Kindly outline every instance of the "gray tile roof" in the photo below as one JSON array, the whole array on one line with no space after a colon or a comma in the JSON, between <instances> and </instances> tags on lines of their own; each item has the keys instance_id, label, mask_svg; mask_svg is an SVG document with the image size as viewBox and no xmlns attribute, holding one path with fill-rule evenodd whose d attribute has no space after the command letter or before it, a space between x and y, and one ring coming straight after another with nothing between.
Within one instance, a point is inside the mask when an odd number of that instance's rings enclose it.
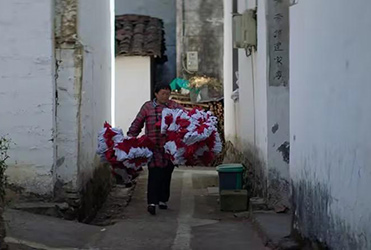
<instances>
[{"instance_id":1,"label":"gray tile roof","mask_svg":"<svg viewBox=\"0 0 371 250\"><path fill-rule=\"evenodd\" d=\"M116 29L116 55L135 56L145 56L162 57L164 53L165 49L164 33L163 28L163 23L161 19L149 17L150 16L134 15L121 15L116 17L115 25Z\"/></svg>"}]
</instances>

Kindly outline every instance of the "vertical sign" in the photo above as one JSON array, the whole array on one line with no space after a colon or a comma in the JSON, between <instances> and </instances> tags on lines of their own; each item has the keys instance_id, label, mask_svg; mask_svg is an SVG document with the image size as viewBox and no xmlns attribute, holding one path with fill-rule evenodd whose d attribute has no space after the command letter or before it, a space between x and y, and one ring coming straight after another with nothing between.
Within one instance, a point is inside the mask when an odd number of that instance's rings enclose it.
<instances>
[{"instance_id":1,"label":"vertical sign","mask_svg":"<svg viewBox=\"0 0 371 250\"><path fill-rule=\"evenodd\" d=\"M269 86L288 86L289 82L289 0L267 0L268 14L268 28L269 60Z\"/></svg>"}]
</instances>

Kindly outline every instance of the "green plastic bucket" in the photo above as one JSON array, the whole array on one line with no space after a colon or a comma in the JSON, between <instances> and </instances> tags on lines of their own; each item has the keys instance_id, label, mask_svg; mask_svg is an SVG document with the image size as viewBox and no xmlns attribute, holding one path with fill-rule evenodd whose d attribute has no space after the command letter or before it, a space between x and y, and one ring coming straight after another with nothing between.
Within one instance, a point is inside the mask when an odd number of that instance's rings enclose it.
<instances>
[{"instance_id":1,"label":"green plastic bucket","mask_svg":"<svg viewBox=\"0 0 371 250\"><path fill-rule=\"evenodd\" d=\"M244 169L242 164L225 164L217 166L217 169L219 177L219 190L238 190L242 189L243 177L243 173Z\"/></svg>"}]
</instances>

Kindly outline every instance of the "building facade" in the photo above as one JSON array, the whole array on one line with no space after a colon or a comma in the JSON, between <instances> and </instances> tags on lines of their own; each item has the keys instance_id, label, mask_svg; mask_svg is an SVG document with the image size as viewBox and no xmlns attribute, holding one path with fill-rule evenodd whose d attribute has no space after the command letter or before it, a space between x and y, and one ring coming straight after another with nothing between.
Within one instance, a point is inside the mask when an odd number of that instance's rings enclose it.
<instances>
[{"instance_id":1,"label":"building facade","mask_svg":"<svg viewBox=\"0 0 371 250\"><path fill-rule=\"evenodd\" d=\"M7 171L9 183L27 193L32 193L47 197L80 200L81 194L86 191L90 181L101 164L95 154L96 146L96 137L105 120L111 121L111 87L114 52L113 31L114 23L113 2L96 0L69 1L63 0L50 1L46 0L19 0L0 3L1 17L0 27L5 32L0 41L3 48L0 52L1 75L0 104L3 107L0 112L1 119L0 126L1 134L7 135L13 142L10 152L9 167Z\"/></svg>"}]
</instances>

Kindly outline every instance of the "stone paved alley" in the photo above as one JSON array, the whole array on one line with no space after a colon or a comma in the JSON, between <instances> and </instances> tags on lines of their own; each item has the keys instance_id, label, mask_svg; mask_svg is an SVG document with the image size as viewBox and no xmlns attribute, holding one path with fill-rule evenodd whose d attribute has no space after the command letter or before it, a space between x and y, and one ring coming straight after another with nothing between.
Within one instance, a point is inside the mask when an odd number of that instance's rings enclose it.
<instances>
[{"instance_id":1,"label":"stone paved alley","mask_svg":"<svg viewBox=\"0 0 371 250\"><path fill-rule=\"evenodd\" d=\"M128 249L194 249L232 249L237 250L241 249L260 250L266 249L249 221L235 218L233 213L221 213L218 208L218 196L207 188L217 185L217 175L215 169L199 168L182 168L176 170L173 175L172 192L169 211L158 211L157 216L150 216L146 211L146 174L142 175L139 179L131 201L124 214L124 219L111 226L102 227L61 220L56 218L32 214L15 210L8 210L5 214L8 226L8 234L7 241L12 244L10 249Z\"/></svg>"}]
</instances>

